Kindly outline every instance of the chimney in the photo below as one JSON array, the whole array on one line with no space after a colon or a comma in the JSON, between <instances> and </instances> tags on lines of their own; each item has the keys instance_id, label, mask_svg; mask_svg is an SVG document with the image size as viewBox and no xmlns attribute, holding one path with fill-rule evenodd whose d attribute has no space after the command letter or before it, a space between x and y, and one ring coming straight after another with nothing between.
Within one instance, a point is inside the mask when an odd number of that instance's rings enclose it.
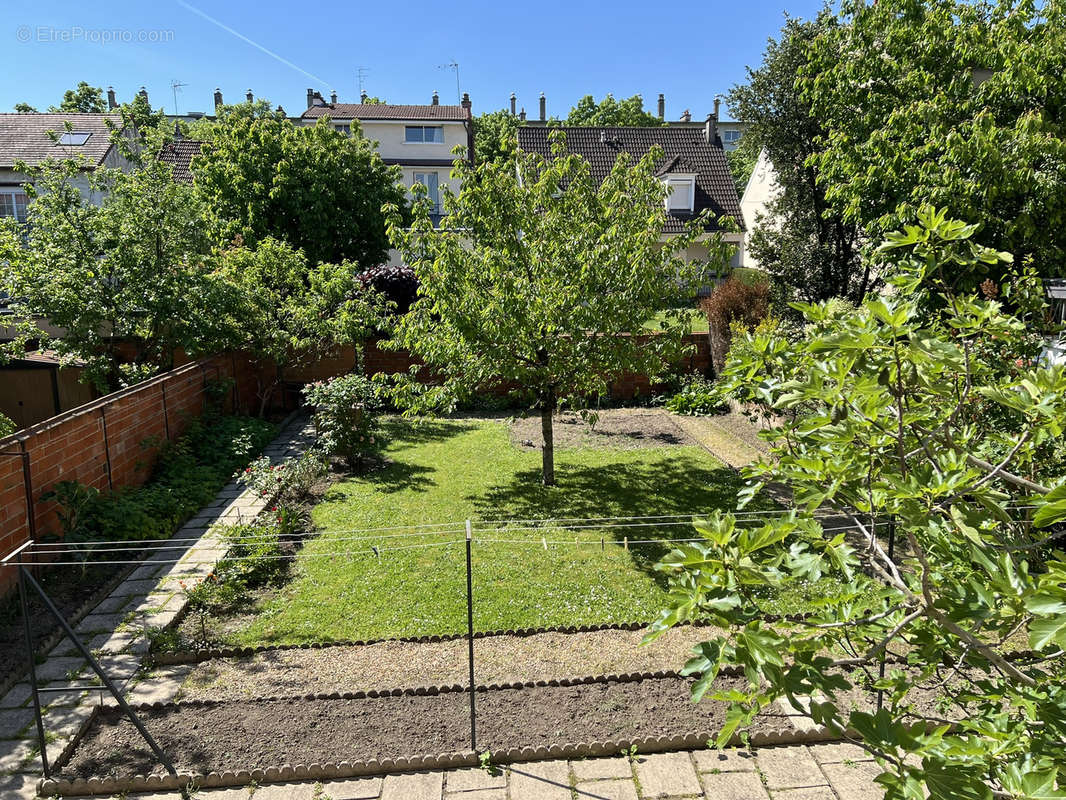
<instances>
[{"instance_id":1,"label":"chimney","mask_svg":"<svg viewBox=\"0 0 1066 800\"><path fill-rule=\"evenodd\" d=\"M510 114L515 117L516 114L516 95L513 91L510 95Z\"/></svg>"},{"instance_id":2,"label":"chimney","mask_svg":"<svg viewBox=\"0 0 1066 800\"><path fill-rule=\"evenodd\" d=\"M320 93L316 90L312 93L311 104L313 106L324 106L325 102Z\"/></svg>"},{"instance_id":3,"label":"chimney","mask_svg":"<svg viewBox=\"0 0 1066 800\"><path fill-rule=\"evenodd\" d=\"M279 115L284 117L286 114L284 109L280 104L277 106L276 113Z\"/></svg>"},{"instance_id":4,"label":"chimney","mask_svg":"<svg viewBox=\"0 0 1066 800\"><path fill-rule=\"evenodd\" d=\"M365 90L361 90L360 93L360 102L361 104L365 104L368 96Z\"/></svg>"},{"instance_id":5,"label":"chimney","mask_svg":"<svg viewBox=\"0 0 1066 800\"><path fill-rule=\"evenodd\" d=\"M542 92L539 99L539 119L542 121L546 120L546 98L544 93Z\"/></svg>"},{"instance_id":6,"label":"chimney","mask_svg":"<svg viewBox=\"0 0 1066 800\"><path fill-rule=\"evenodd\" d=\"M680 122L691 122L691 112L687 109L681 113Z\"/></svg>"},{"instance_id":7,"label":"chimney","mask_svg":"<svg viewBox=\"0 0 1066 800\"><path fill-rule=\"evenodd\" d=\"M524 107L520 111L519 115L519 119L524 122L525 121L527 116Z\"/></svg>"},{"instance_id":8,"label":"chimney","mask_svg":"<svg viewBox=\"0 0 1066 800\"><path fill-rule=\"evenodd\" d=\"M252 90L249 88L246 93L246 101L250 104L254 103L254 96Z\"/></svg>"},{"instance_id":9,"label":"chimney","mask_svg":"<svg viewBox=\"0 0 1066 800\"><path fill-rule=\"evenodd\" d=\"M439 105L439 96L437 91L435 90L432 95L431 101L431 105L435 106Z\"/></svg>"},{"instance_id":10,"label":"chimney","mask_svg":"<svg viewBox=\"0 0 1066 800\"><path fill-rule=\"evenodd\" d=\"M147 103L148 99L148 94L145 87L143 86L139 89L138 95L141 96Z\"/></svg>"},{"instance_id":11,"label":"chimney","mask_svg":"<svg viewBox=\"0 0 1066 800\"><path fill-rule=\"evenodd\" d=\"M714 109L713 113L716 123L719 119L720 105L721 101L719 96L716 96L714 100Z\"/></svg>"},{"instance_id":12,"label":"chimney","mask_svg":"<svg viewBox=\"0 0 1066 800\"><path fill-rule=\"evenodd\" d=\"M214 92L214 106L216 109L224 104L222 92L217 86Z\"/></svg>"},{"instance_id":13,"label":"chimney","mask_svg":"<svg viewBox=\"0 0 1066 800\"><path fill-rule=\"evenodd\" d=\"M183 135L179 125L177 121L175 121L173 135L173 141L180 141L183 139Z\"/></svg>"},{"instance_id":14,"label":"chimney","mask_svg":"<svg viewBox=\"0 0 1066 800\"><path fill-rule=\"evenodd\" d=\"M330 101L331 105L336 105L338 97L336 90L331 90Z\"/></svg>"},{"instance_id":15,"label":"chimney","mask_svg":"<svg viewBox=\"0 0 1066 800\"><path fill-rule=\"evenodd\" d=\"M638 105L638 110L642 112L643 110L643 99L642 95L638 93L636 97Z\"/></svg>"},{"instance_id":16,"label":"chimney","mask_svg":"<svg viewBox=\"0 0 1066 800\"><path fill-rule=\"evenodd\" d=\"M471 110L472 104L468 93L464 92L462 95L462 99L460 104L464 109Z\"/></svg>"},{"instance_id":17,"label":"chimney","mask_svg":"<svg viewBox=\"0 0 1066 800\"><path fill-rule=\"evenodd\" d=\"M307 87L306 94L306 100L307 108L311 108L313 104L313 100L314 94L313 89ZM218 95L216 89L216 97L221 96Z\"/></svg>"},{"instance_id":18,"label":"chimney","mask_svg":"<svg viewBox=\"0 0 1066 800\"><path fill-rule=\"evenodd\" d=\"M118 106L114 89L109 86L107 92L108 110L115 110Z\"/></svg>"},{"instance_id":19,"label":"chimney","mask_svg":"<svg viewBox=\"0 0 1066 800\"><path fill-rule=\"evenodd\" d=\"M717 120L715 114L708 114L705 123L705 137L707 142L711 144L715 143L718 137Z\"/></svg>"},{"instance_id":20,"label":"chimney","mask_svg":"<svg viewBox=\"0 0 1066 800\"><path fill-rule=\"evenodd\" d=\"M665 120L665 98L663 93L659 93L658 98L658 116L660 120Z\"/></svg>"}]
</instances>

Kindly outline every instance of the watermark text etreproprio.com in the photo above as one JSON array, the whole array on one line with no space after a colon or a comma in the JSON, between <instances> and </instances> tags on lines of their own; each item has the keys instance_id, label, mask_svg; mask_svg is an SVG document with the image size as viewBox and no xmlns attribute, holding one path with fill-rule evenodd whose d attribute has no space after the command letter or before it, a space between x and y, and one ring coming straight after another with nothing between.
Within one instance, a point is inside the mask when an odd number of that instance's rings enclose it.
<instances>
[{"instance_id":1,"label":"watermark text etreproprio.com","mask_svg":"<svg viewBox=\"0 0 1066 800\"><path fill-rule=\"evenodd\" d=\"M86 28L81 26L59 27L44 25L21 25L16 28L16 40L21 43L69 43L86 42L94 44L135 43L165 43L174 41L175 30L165 29Z\"/></svg>"}]
</instances>

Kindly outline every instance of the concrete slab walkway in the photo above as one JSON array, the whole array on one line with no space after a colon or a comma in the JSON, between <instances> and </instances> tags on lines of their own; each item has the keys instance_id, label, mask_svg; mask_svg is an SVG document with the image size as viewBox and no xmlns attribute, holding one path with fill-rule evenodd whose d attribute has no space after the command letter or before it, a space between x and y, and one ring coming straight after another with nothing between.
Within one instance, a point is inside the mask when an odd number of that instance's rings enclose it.
<instances>
[{"instance_id":1,"label":"concrete slab walkway","mask_svg":"<svg viewBox=\"0 0 1066 800\"><path fill-rule=\"evenodd\" d=\"M171 700L189 667L176 667L145 674L142 663L152 630L169 625L181 613L187 598L180 582L192 587L210 573L214 563L224 554L219 528L252 520L262 510L267 500L231 481L206 508L202 509L170 538L175 548L151 555L74 627L110 678L132 703ZM113 700L107 691L86 691L80 687L100 684L93 671L66 637L48 652L37 670L38 684L49 691L40 695L49 756L52 761L91 715L94 704ZM16 683L0 700L0 798L35 797L34 787L41 773L29 682ZM263 452L275 462L303 453L314 439L313 427L305 416L291 420Z\"/></svg>"}]
</instances>

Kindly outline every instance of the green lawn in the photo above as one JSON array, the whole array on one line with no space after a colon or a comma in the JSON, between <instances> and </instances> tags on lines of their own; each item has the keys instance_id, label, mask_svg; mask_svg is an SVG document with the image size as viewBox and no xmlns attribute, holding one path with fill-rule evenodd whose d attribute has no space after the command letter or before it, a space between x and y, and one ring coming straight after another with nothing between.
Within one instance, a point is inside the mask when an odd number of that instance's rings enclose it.
<instances>
[{"instance_id":1,"label":"green lawn","mask_svg":"<svg viewBox=\"0 0 1066 800\"><path fill-rule=\"evenodd\" d=\"M248 625L230 634L231 641L243 644L288 643L451 633L465 630L465 551L460 524L464 520L631 516L697 512L733 506L739 478L700 448L558 450L557 454L558 487L549 489L539 485L539 451L521 450L511 444L506 423L493 421L437 421L415 426L399 419L386 422L390 465L369 475L337 483L314 511L313 520L322 533L303 548L291 583L262 603ZM473 560L476 628L481 630L653 619L664 602L664 583L651 567L667 548L660 544L623 545L623 540L692 536L689 525L653 526L627 529L550 529L475 533ZM459 522L451 533L432 535L351 540L368 535L358 529L442 522ZM792 598L781 598L784 607L794 608ZM518 543L499 543L488 539L522 540ZM446 546L411 547L450 541Z\"/></svg>"},{"instance_id":2,"label":"green lawn","mask_svg":"<svg viewBox=\"0 0 1066 800\"><path fill-rule=\"evenodd\" d=\"M692 308L683 310L689 321L691 332L696 333L704 333L708 332L708 321L705 313L697 308ZM673 311L662 310L658 312L649 320L645 324L645 329L658 331L660 329L660 323L666 319L668 313L672 315Z\"/></svg>"}]
</instances>

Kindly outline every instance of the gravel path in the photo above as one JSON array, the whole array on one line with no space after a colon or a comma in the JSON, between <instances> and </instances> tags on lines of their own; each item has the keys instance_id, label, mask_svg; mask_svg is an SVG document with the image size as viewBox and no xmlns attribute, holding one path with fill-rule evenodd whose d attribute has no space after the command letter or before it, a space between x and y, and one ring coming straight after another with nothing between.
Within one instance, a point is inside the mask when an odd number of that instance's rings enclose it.
<instances>
[{"instance_id":1,"label":"gravel path","mask_svg":"<svg viewBox=\"0 0 1066 800\"><path fill-rule=\"evenodd\" d=\"M339 692L384 688L463 683L467 681L467 644L465 640L431 643L388 642L361 646L342 646L313 650L277 650L241 658L215 660L198 664L182 685L182 699L229 699ZM475 640L476 680L480 683L535 680L558 677L681 669L693 645L714 634L713 628L675 628L645 648L639 646L643 632L613 630L571 634L547 633L522 637L495 636Z\"/></svg>"}]
</instances>

